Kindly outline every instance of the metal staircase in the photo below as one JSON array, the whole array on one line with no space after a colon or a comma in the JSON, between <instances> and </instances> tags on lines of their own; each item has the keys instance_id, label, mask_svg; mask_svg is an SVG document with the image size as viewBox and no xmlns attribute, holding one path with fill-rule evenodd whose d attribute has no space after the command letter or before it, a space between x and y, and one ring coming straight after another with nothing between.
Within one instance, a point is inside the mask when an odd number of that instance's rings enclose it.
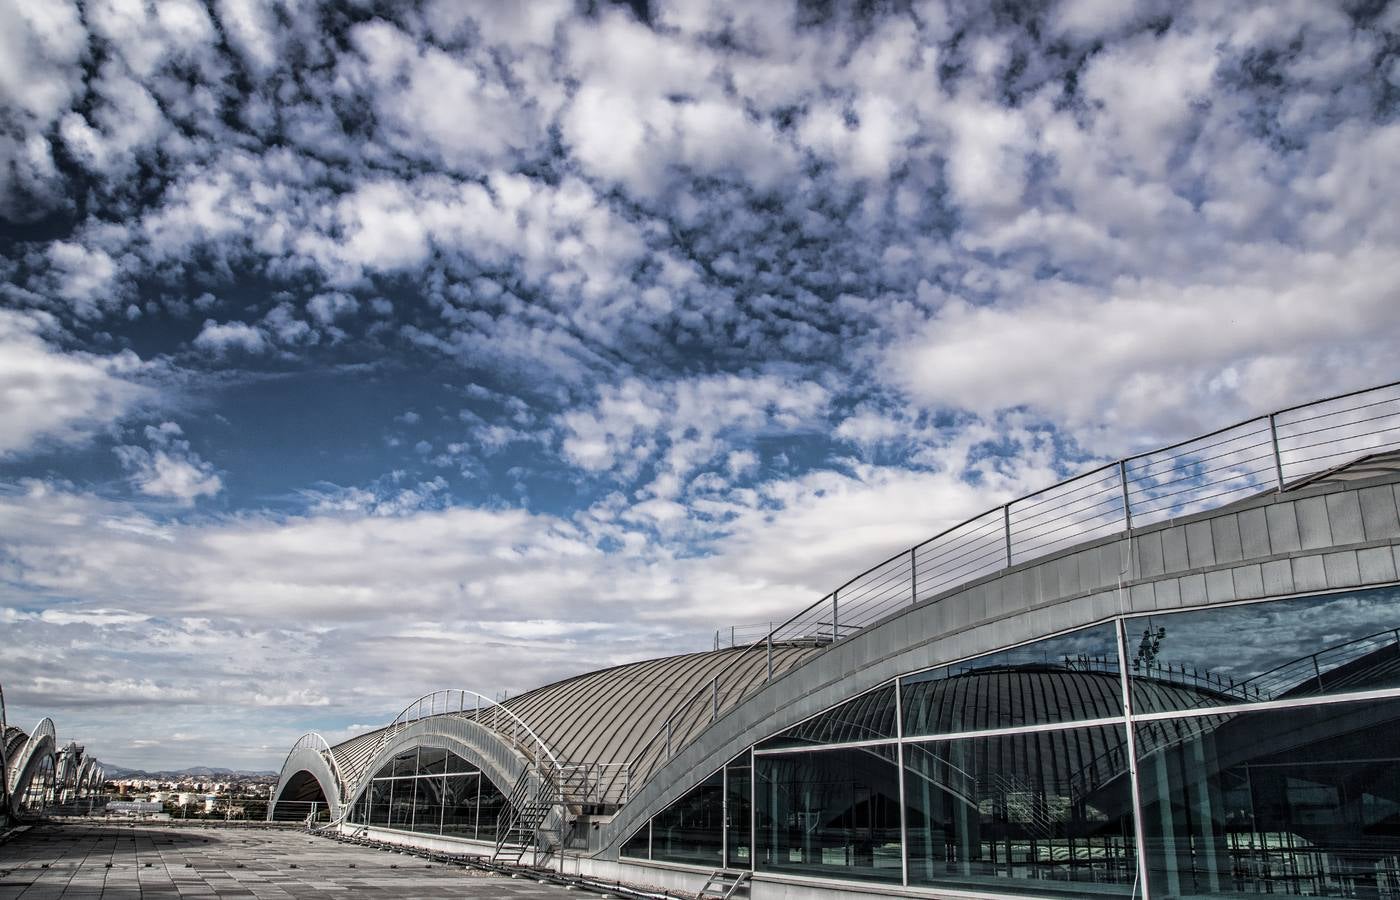
<instances>
[{"instance_id":1,"label":"metal staircase","mask_svg":"<svg viewBox=\"0 0 1400 900\"><path fill-rule=\"evenodd\" d=\"M507 801L497 825L497 840L491 859L518 865L527 854L534 855L530 863L538 865L541 861L538 855L540 830L559 801L559 791L551 780L530 769L526 769L517 780Z\"/></svg>"},{"instance_id":2,"label":"metal staircase","mask_svg":"<svg viewBox=\"0 0 1400 900\"><path fill-rule=\"evenodd\" d=\"M712 873L707 881L698 894L699 898L713 897L727 900L738 895L741 890L747 895L752 872L747 870L736 870L718 869Z\"/></svg>"}]
</instances>

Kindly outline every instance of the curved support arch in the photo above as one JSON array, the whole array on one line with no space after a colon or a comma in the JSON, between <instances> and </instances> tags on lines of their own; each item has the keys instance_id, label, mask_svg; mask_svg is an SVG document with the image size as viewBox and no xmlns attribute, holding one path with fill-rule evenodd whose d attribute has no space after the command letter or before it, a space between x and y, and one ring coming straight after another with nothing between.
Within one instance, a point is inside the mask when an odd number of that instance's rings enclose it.
<instances>
[{"instance_id":1,"label":"curved support arch","mask_svg":"<svg viewBox=\"0 0 1400 900\"><path fill-rule=\"evenodd\" d=\"M448 750L480 769L502 794L509 796L513 787L522 776L531 773L539 777L533 760L503 739L500 733L469 718L439 715L415 720L399 729L391 739L381 742L379 750L366 766L351 790L347 791L344 809L348 811L362 796L377 772L396 755L406 750L418 747ZM540 826L543 832L560 826L563 811L556 806Z\"/></svg>"},{"instance_id":2,"label":"curved support arch","mask_svg":"<svg viewBox=\"0 0 1400 900\"><path fill-rule=\"evenodd\" d=\"M347 788L340 768L331 747L322 735L316 732L307 732L294 744L284 761L268 812L269 821L274 817L276 805L299 774L305 772L316 780L329 807L332 821L338 820L341 816Z\"/></svg>"},{"instance_id":3,"label":"curved support arch","mask_svg":"<svg viewBox=\"0 0 1400 900\"><path fill-rule=\"evenodd\" d=\"M512 745L541 765L548 765L555 773L563 770L558 757L549 746L526 721L503 704L469 689L443 689L423 695L406 706L384 730L375 757L382 755L384 747L394 740L397 733L417 721L456 714L463 718L470 718L483 723L490 720L491 724L484 727L510 739Z\"/></svg>"},{"instance_id":4,"label":"curved support arch","mask_svg":"<svg viewBox=\"0 0 1400 900\"><path fill-rule=\"evenodd\" d=\"M90 756L85 756L79 768L74 787L76 791L81 793L90 787L97 769L94 758Z\"/></svg>"},{"instance_id":5,"label":"curved support arch","mask_svg":"<svg viewBox=\"0 0 1400 900\"><path fill-rule=\"evenodd\" d=\"M10 808L13 813L19 813L34 774L45 757L54 757L57 752L57 740L56 729L52 720L46 716L36 725L12 766L13 775L9 785Z\"/></svg>"}]
</instances>

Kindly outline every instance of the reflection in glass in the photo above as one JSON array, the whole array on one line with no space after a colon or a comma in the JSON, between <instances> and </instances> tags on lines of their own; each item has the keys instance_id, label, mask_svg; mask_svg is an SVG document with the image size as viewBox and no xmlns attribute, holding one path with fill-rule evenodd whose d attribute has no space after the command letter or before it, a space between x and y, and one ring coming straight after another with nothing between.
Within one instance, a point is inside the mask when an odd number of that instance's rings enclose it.
<instances>
[{"instance_id":1,"label":"reflection in glass","mask_svg":"<svg viewBox=\"0 0 1400 900\"><path fill-rule=\"evenodd\" d=\"M1400 898L1400 700L1339 704L1144 723L1136 726L1149 883L1153 898L1290 894L1317 897Z\"/></svg>"},{"instance_id":2,"label":"reflection in glass","mask_svg":"<svg viewBox=\"0 0 1400 900\"><path fill-rule=\"evenodd\" d=\"M397 754L388 765L390 770L389 774L396 777L403 776L414 776L417 772L417 749Z\"/></svg>"},{"instance_id":3,"label":"reflection in glass","mask_svg":"<svg viewBox=\"0 0 1400 900\"><path fill-rule=\"evenodd\" d=\"M727 852L726 867L738 869L752 868L752 769L750 753L746 752L726 766L726 805L725 809Z\"/></svg>"},{"instance_id":4,"label":"reflection in glass","mask_svg":"<svg viewBox=\"0 0 1400 900\"><path fill-rule=\"evenodd\" d=\"M477 837L476 826L477 810L483 778L478 774L448 774L444 783L444 805L442 823L442 834L470 838Z\"/></svg>"},{"instance_id":5,"label":"reflection in glass","mask_svg":"<svg viewBox=\"0 0 1400 900\"><path fill-rule=\"evenodd\" d=\"M488 778L483 777L479 779L480 791L477 814L477 835L480 840L497 840L497 826L501 823L508 798Z\"/></svg>"},{"instance_id":6,"label":"reflection in glass","mask_svg":"<svg viewBox=\"0 0 1400 900\"><path fill-rule=\"evenodd\" d=\"M1115 625L1104 624L902 678L901 689L905 736L932 735L1092 719L1122 715L1122 699Z\"/></svg>"},{"instance_id":7,"label":"reflection in glass","mask_svg":"<svg viewBox=\"0 0 1400 900\"><path fill-rule=\"evenodd\" d=\"M754 756L758 870L858 880L900 882L902 877L898 777L895 747L889 745Z\"/></svg>"},{"instance_id":8,"label":"reflection in glass","mask_svg":"<svg viewBox=\"0 0 1400 900\"><path fill-rule=\"evenodd\" d=\"M1125 621L1135 713L1191 709L1227 704L1311 697L1342 692L1400 686L1400 588L1393 587L1314 597L1272 601L1133 618Z\"/></svg>"},{"instance_id":9,"label":"reflection in glass","mask_svg":"<svg viewBox=\"0 0 1400 900\"><path fill-rule=\"evenodd\" d=\"M420 775L435 774L440 774L444 772L448 753L446 750L424 747L419 750L417 762L416 773Z\"/></svg>"},{"instance_id":10,"label":"reflection in glass","mask_svg":"<svg viewBox=\"0 0 1400 900\"><path fill-rule=\"evenodd\" d=\"M422 747L420 752L410 751L397 756L380 768L354 807L355 821L363 821L375 826L435 834L439 833L467 839L494 840L497 821L506 800L505 796L469 762L448 751Z\"/></svg>"},{"instance_id":11,"label":"reflection in glass","mask_svg":"<svg viewBox=\"0 0 1400 900\"><path fill-rule=\"evenodd\" d=\"M411 827L413 811L415 778L395 778L390 781L391 790L389 828L407 829Z\"/></svg>"},{"instance_id":12,"label":"reflection in glass","mask_svg":"<svg viewBox=\"0 0 1400 900\"><path fill-rule=\"evenodd\" d=\"M722 866L722 836L723 774L717 771L652 818L651 855L654 860L712 866Z\"/></svg>"},{"instance_id":13,"label":"reflection in glass","mask_svg":"<svg viewBox=\"0 0 1400 900\"><path fill-rule=\"evenodd\" d=\"M644 859L649 858L650 836L650 821L649 821L626 841L621 848L620 855L630 857Z\"/></svg>"},{"instance_id":14,"label":"reflection in glass","mask_svg":"<svg viewBox=\"0 0 1400 900\"><path fill-rule=\"evenodd\" d=\"M374 780L368 790L370 797L370 824L381 827L387 827L389 822L390 788L393 782L386 780Z\"/></svg>"},{"instance_id":15,"label":"reflection in glass","mask_svg":"<svg viewBox=\"0 0 1400 900\"><path fill-rule=\"evenodd\" d=\"M890 683L852 699L758 744L760 749L769 749L820 744L840 743L892 738L896 736L894 685Z\"/></svg>"},{"instance_id":16,"label":"reflection in glass","mask_svg":"<svg viewBox=\"0 0 1400 900\"><path fill-rule=\"evenodd\" d=\"M418 777L414 779L414 809L412 821L412 830L419 832L438 834L441 829L443 793L443 775Z\"/></svg>"},{"instance_id":17,"label":"reflection in glass","mask_svg":"<svg viewBox=\"0 0 1400 900\"><path fill-rule=\"evenodd\" d=\"M986 888L1045 896L1130 895L1135 871L1131 790L1125 734L1121 725L1082 728L906 745L904 749L909 884Z\"/></svg>"}]
</instances>

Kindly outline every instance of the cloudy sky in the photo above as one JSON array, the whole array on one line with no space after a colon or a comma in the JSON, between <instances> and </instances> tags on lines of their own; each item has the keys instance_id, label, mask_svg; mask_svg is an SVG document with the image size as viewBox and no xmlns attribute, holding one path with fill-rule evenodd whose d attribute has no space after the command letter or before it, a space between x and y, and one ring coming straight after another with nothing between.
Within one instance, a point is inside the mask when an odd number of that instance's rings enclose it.
<instances>
[{"instance_id":1,"label":"cloudy sky","mask_svg":"<svg viewBox=\"0 0 1400 900\"><path fill-rule=\"evenodd\" d=\"M1173 440L1300 399L1393 379L1400 336L1400 4L1376 2L754 3L316 3L293 0L0 0L0 635L0 683L21 726L48 714L105 760L126 765L275 767L297 734L314 727L334 739L385 721L421 692L457 686L495 695L609 663L705 645L714 627L781 617L875 560L970 514L1125 450Z\"/></svg>"}]
</instances>

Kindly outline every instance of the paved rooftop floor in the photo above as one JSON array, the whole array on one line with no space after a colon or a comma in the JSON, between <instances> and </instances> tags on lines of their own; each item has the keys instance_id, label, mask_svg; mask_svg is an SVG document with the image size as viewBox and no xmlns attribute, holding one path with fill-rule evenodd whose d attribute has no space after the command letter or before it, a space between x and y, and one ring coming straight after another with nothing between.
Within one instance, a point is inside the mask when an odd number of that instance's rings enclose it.
<instances>
[{"instance_id":1,"label":"paved rooftop floor","mask_svg":"<svg viewBox=\"0 0 1400 900\"><path fill-rule=\"evenodd\" d=\"M89 824L38 825L0 844L0 900L33 900L160 897L331 898L541 898L579 897L580 893L558 886L494 875L460 867L431 864L417 857L346 844L298 831L140 824Z\"/></svg>"}]
</instances>

